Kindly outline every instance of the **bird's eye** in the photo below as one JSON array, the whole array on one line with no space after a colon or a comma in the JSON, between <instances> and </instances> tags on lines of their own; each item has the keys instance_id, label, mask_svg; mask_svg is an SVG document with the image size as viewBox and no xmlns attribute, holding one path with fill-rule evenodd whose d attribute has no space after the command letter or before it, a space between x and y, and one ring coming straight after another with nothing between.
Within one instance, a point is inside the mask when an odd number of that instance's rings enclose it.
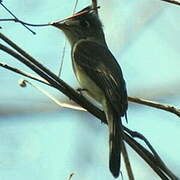
<instances>
[{"instance_id":1,"label":"bird's eye","mask_svg":"<svg viewBox=\"0 0 180 180\"><path fill-rule=\"evenodd\" d=\"M82 21L80 21L80 25L83 27L89 27L90 25L88 21L84 20Z\"/></svg>"}]
</instances>

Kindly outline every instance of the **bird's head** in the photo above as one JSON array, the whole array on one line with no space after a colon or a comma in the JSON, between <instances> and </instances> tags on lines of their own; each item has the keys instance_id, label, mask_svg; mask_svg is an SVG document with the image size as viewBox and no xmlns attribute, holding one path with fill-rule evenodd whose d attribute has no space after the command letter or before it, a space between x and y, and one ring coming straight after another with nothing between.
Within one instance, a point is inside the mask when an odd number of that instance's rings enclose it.
<instances>
[{"instance_id":1,"label":"bird's head","mask_svg":"<svg viewBox=\"0 0 180 180\"><path fill-rule=\"evenodd\" d=\"M105 41L104 39L104 35L103 31L102 24L95 10L93 10L91 6L88 6L88 7L82 10L70 17L60 21L53 22L52 25L63 31L68 39L72 45L79 41L79 40L86 39L87 39L100 42L100 43Z\"/></svg>"}]
</instances>

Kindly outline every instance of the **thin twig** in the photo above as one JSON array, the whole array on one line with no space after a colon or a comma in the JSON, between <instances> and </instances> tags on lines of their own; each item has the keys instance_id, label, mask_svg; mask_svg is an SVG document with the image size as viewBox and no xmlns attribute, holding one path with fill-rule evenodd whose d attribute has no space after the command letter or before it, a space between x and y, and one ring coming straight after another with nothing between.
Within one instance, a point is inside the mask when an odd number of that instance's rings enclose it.
<instances>
[{"instance_id":1,"label":"thin twig","mask_svg":"<svg viewBox=\"0 0 180 180\"><path fill-rule=\"evenodd\" d=\"M68 178L68 180L71 180L74 175L74 173L71 173Z\"/></svg>"},{"instance_id":2,"label":"thin twig","mask_svg":"<svg viewBox=\"0 0 180 180\"><path fill-rule=\"evenodd\" d=\"M26 82L27 83L33 87L46 96L50 99L56 104L62 108L67 108L76 110L85 111L86 111L85 109L80 106L75 105L67 103L62 102L58 100L52 95L48 92L42 88L27 80L23 79L19 82L19 83L21 87L25 87L26 86Z\"/></svg>"},{"instance_id":3,"label":"thin twig","mask_svg":"<svg viewBox=\"0 0 180 180\"><path fill-rule=\"evenodd\" d=\"M67 40L65 38L64 45L61 58L60 66L59 70L58 77L61 77L62 70L64 61L65 53Z\"/></svg>"},{"instance_id":4,"label":"thin twig","mask_svg":"<svg viewBox=\"0 0 180 180\"><path fill-rule=\"evenodd\" d=\"M129 145L130 145L135 152L140 155L141 159L142 157L144 161L158 174L161 179L165 180L169 180L169 178L164 174L163 169L160 169L157 165L157 161L155 160L153 155L146 149L142 146L136 141L127 134L126 135L125 137L124 135L125 140L128 144Z\"/></svg>"},{"instance_id":5,"label":"thin twig","mask_svg":"<svg viewBox=\"0 0 180 180\"><path fill-rule=\"evenodd\" d=\"M176 176L168 169L168 168L164 163L158 154L148 140L141 134L139 132L133 131L129 129L124 128L126 129L126 133L127 132L133 137L138 138L144 141L145 143L151 151L153 154L157 162L157 165L164 169L165 173L169 176L173 178Z\"/></svg>"},{"instance_id":6,"label":"thin twig","mask_svg":"<svg viewBox=\"0 0 180 180\"><path fill-rule=\"evenodd\" d=\"M180 116L180 108L177 108L171 105L160 104L160 103L153 101L146 100L141 98L133 97L128 97L128 101L144 105L152 107L163 110L176 114L179 118Z\"/></svg>"},{"instance_id":7,"label":"thin twig","mask_svg":"<svg viewBox=\"0 0 180 180\"><path fill-rule=\"evenodd\" d=\"M69 103L65 102L61 102L59 101L49 93L43 89L37 86L31 82L27 81L29 80L23 80L25 81L21 83L25 83L27 82L49 98L53 101L58 105L61 107L72 109L74 110L87 111L87 110L76 104ZM49 81L47 81L42 78L35 76L31 74L18 69L10 66L2 62L0 62L0 66L4 68L14 72L22 75L29 78L45 84L52 87L48 82Z\"/></svg>"},{"instance_id":8,"label":"thin twig","mask_svg":"<svg viewBox=\"0 0 180 180\"><path fill-rule=\"evenodd\" d=\"M66 46L67 40L65 39L64 45L62 53L61 61L59 70L58 77L61 77L62 70L64 61L65 53ZM73 8L72 14L74 15L77 7L78 1L79 0L76 0Z\"/></svg>"},{"instance_id":9,"label":"thin twig","mask_svg":"<svg viewBox=\"0 0 180 180\"><path fill-rule=\"evenodd\" d=\"M42 78L38 77L26 72L13 67L8 65L8 64L1 62L0 61L0 66L4 68L14 72L20 74L24 76L40 82L45 84L49 85L48 81L47 81Z\"/></svg>"},{"instance_id":10,"label":"thin twig","mask_svg":"<svg viewBox=\"0 0 180 180\"><path fill-rule=\"evenodd\" d=\"M48 26L52 25L56 23L59 23L65 20L70 19L73 17L73 18L81 15L84 14L88 13L90 10L84 10L84 11L74 14L74 15L64 19L56 21L46 24L33 24L25 22L21 20L15 18L14 20L14 18L4 19L0 19L0 21L12 21L20 23L24 25L38 27ZM98 6L97 5L94 9L97 13L97 9L100 7Z\"/></svg>"},{"instance_id":11,"label":"thin twig","mask_svg":"<svg viewBox=\"0 0 180 180\"><path fill-rule=\"evenodd\" d=\"M73 15L74 15L77 7L78 1L79 0L75 0L75 2L73 10Z\"/></svg>"},{"instance_id":12,"label":"thin twig","mask_svg":"<svg viewBox=\"0 0 180 180\"><path fill-rule=\"evenodd\" d=\"M34 34L36 33L26 26L36 26L34 27L47 26L52 25L52 23L44 24L33 24L25 22L19 19L10 11L2 4L2 1L0 1L0 4L15 18L7 19L0 19L0 21L12 21L20 23ZM98 16L98 11L97 0L92 0L92 7L95 11L97 14ZM173 4L180 5L180 2L175 0L160 0L166 2ZM77 16L81 14L80 12L80 14L76 14L75 16ZM59 21L55 22L53 23L56 23L61 22ZM81 12L83 13L87 13L86 10L85 12ZM77 0L76 0L76 2L77 4ZM73 17L68 17L71 18Z\"/></svg>"},{"instance_id":13,"label":"thin twig","mask_svg":"<svg viewBox=\"0 0 180 180\"><path fill-rule=\"evenodd\" d=\"M4 9L8 12L17 20L19 19L6 7L6 6L2 4L2 0L0 3ZM23 23L20 22L23 26L35 35L36 33L28 27Z\"/></svg>"},{"instance_id":14,"label":"thin twig","mask_svg":"<svg viewBox=\"0 0 180 180\"><path fill-rule=\"evenodd\" d=\"M129 159L125 144L123 141L122 150L123 156L126 168L129 179L130 180L134 180L135 179L133 173Z\"/></svg>"},{"instance_id":15,"label":"thin twig","mask_svg":"<svg viewBox=\"0 0 180 180\"><path fill-rule=\"evenodd\" d=\"M68 39L65 39L63 50L61 60L59 71L58 76L61 77L62 70L64 61L65 53L66 46L67 40ZM76 0L73 8L72 14L74 15L77 7L78 1L79 0Z\"/></svg>"},{"instance_id":16,"label":"thin twig","mask_svg":"<svg viewBox=\"0 0 180 180\"><path fill-rule=\"evenodd\" d=\"M49 26L52 24L47 23L49 24L33 24L25 22L19 19L10 18L8 19L0 19L0 21L11 21L23 24L24 25L38 27L45 26Z\"/></svg>"}]
</instances>

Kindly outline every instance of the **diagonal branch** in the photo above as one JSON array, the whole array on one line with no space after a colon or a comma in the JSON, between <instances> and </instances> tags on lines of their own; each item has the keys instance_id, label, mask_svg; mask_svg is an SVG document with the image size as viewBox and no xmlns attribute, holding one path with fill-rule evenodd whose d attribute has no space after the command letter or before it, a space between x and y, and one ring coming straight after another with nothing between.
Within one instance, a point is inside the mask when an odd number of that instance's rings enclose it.
<instances>
[{"instance_id":1,"label":"diagonal branch","mask_svg":"<svg viewBox=\"0 0 180 180\"><path fill-rule=\"evenodd\" d=\"M180 5L180 1L172 0L160 0L166 2L177 5Z\"/></svg>"},{"instance_id":2,"label":"diagonal branch","mask_svg":"<svg viewBox=\"0 0 180 180\"><path fill-rule=\"evenodd\" d=\"M0 5L8 12L17 20L19 19L5 6L2 2L3 1L0 1ZM23 26L35 35L36 33L23 23L20 22Z\"/></svg>"},{"instance_id":3,"label":"diagonal branch","mask_svg":"<svg viewBox=\"0 0 180 180\"><path fill-rule=\"evenodd\" d=\"M123 141L122 151L125 164L127 172L129 179L130 180L135 180L132 170L132 169L128 155L128 153L126 149L125 143Z\"/></svg>"},{"instance_id":4,"label":"diagonal branch","mask_svg":"<svg viewBox=\"0 0 180 180\"><path fill-rule=\"evenodd\" d=\"M18 69L8 65L8 64L1 62L0 63L0 67L2 67L16 73L20 74L24 76L40 82L48 85L50 84L45 80L42 78L35 76L31 74Z\"/></svg>"},{"instance_id":5,"label":"diagonal branch","mask_svg":"<svg viewBox=\"0 0 180 180\"><path fill-rule=\"evenodd\" d=\"M138 138L144 141L145 143L151 151L155 160L157 164L160 168L164 169L164 171L167 175L173 179L175 179L175 175L169 170L162 160L158 154L147 139L141 134L135 131L132 131L128 129L127 130L125 126L126 132L128 132L132 137L137 138Z\"/></svg>"}]
</instances>

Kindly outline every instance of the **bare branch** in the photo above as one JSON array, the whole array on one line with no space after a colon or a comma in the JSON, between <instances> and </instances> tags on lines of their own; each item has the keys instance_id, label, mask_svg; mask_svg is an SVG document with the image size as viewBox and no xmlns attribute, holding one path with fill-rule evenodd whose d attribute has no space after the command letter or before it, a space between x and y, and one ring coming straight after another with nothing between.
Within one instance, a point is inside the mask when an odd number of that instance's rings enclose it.
<instances>
[{"instance_id":1,"label":"bare branch","mask_svg":"<svg viewBox=\"0 0 180 180\"><path fill-rule=\"evenodd\" d=\"M180 2L179 1L171 0L160 0L163 1L173 4L178 5L180 5Z\"/></svg>"},{"instance_id":2,"label":"bare branch","mask_svg":"<svg viewBox=\"0 0 180 180\"><path fill-rule=\"evenodd\" d=\"M124 136L126 142L131 146L134 151L136 151L136 153L140 155L141 159L142 157L144 161L158 174L161 179L165 180L169 180L169 179L166 174L165 176L164 172L164 169L160 168L159 167L156 160L152 154L153 153L151 153L137 142L127 134L126 134L125 138ZM173 180L177 180L179 179L175 177L174 179L173 177Z\"/></svg>"},{"instance_id":3,"label":"bare branch","mask_svg":"<svg viewBox=\"0 0 180 180\"><path fill-rule=\"evenodd\" d=\"M43 89L28 81L28 80L24 80L20 83L20 87L22 83L24 85L21 87L24 87L26 83L27 83L34 87L49 98L55 103L61 107L73 109L74 110L87 111L87 110L76 104L69 103L65 102L62 102L58 100L49 93ZM49 86L52 86L47 82L49 81L47 81L42 78L35 76L31 74L18 69L10 66L4 63L0 62L0 66L4 68L14 72L22 75L29 78L40 82Z\"/></svg>"},{"instance_id":4,"label":"bare branch","mask_svg":"<svg viewBox=\"0 0 180 180\"><path fill-rule=\"evenodd\" d=\"M78 0L75 0L75 2L73 10L73 14L75 14L76 8L77 8Z\"/></svg>"},{"instance_id":5,"label":"bare branch","mask_svg":"<svg viewBox=\"0 0 180 180\"><path fill-rule=\"evenodd\" d=\"M135 131L132 131L128 129L127 130L125 126L126 131L133 137L138 138L144 141L145 143L151 151L156 160L158 165L163 169L164 169L164 171L167 175L173 179L175 178L175 176L168 168L164 163L158 154L148 140L141 134Z\"/></svg>"},{"instance_id":6,"label":"bare branch","mask_svg":"<svg viewBox=\"0 0 180 180\"><path fill-rule=\"evenodd\" d=\"M71 180L74 175L74 173L71 173L68 178L68 180Z\"/></svg>"},{"instance_id":7,"label":"bare branch","mask_svg":"<svg viewBox=\"0 0 180 180\"><path fill-rule=\"evenodd\" d=\"M40 82L48 85L50 84L45 80L42 78L35 76L31 74L18 69L8 65L6 63L0 62L0 66L4 68L14 72L20 74L24 76L32 79Z\"/></svg>"},{"instance_id":8,"label":"bare branch","mask_svg":"<svg viewBox=\"0 0 180 180\"><path fill-rule=\"evenodd\" d=\"M68 108L76 110L85 111L87 110L85 109L80 106L75 105L68 103L62 102L58 100L51 94L42 88L27 80L23 79L19 82L19 83L21 87L25 87L26 86L26 82L27 83L33 87L46 96L50 99L56 104L62 108Z\"/></svg>"},{"instance_id":9,"label":"bare branch","mask_svg":"<svg viewBox=\"0 0 180 180\"><path fill-rule=\"evenodd\" d=\"M64 44L64 45L61 58L60 66L58 76L61 77L61 75L63 67L64 60L66 47L67 42L66 38Z\"/></svg>"},{"instance_id":10,"label":"bare branch","mask_svg":"<svg viewBox=\"0 0 180 180\"><path fill-rule=\"evenodd\" d=\"M180 108L177 108L171 105L159 104L161 103L156 102L143 99L135 97L128 97L128 101L144 105L152 107L163 110L176 114L179 118L180 116Z\"/></svg>"},{"instance_id":11,"label":"bare branch","mask_svg":"<svg viewBox=\"0 0 180 180\"><path fill-rule=\"evenodd\" d=\"M98 16L98 9L97 6L98 8L97 1L97 0L92 0L92 10L93 8Z\"/></svg>"},{"instance_id":12,"label":"bare branch","mask_svg":"<svg viewBox=\"0 0 180 180\"><path fill-rule=\"evenodd\" d=\"M33 24L25 22L19 19L9 18L11 19L0 19L0 21L11 21L23 24L24 25L37 27L46 26L52 25L48 23L49 24Z\"/></svg>"},{"instance_id":13,"label":"bare branch","mask_svg":"<svg viewBox=\"0 0 180 180\"><path fill-rule=\"evenodd\" d=\"M127 172L129 179L130 180L134 180L134 177L131 166L128 155L125 144L123 141L122 151L125 164Z\"/></svg>"},{"instance_id":14,"label":"bare branch","mask_svg":"<svg viewBox=\"0 0 180 180\"><path fill-rule=\"evenodd\" d=\"M0 1L0 5L8 12L17 20L19 19L3 4L2 5L2 1ZM32 33L35 35L36 33L24 24L22 22L21 24Z\"/></svg>"}]
</instances>

